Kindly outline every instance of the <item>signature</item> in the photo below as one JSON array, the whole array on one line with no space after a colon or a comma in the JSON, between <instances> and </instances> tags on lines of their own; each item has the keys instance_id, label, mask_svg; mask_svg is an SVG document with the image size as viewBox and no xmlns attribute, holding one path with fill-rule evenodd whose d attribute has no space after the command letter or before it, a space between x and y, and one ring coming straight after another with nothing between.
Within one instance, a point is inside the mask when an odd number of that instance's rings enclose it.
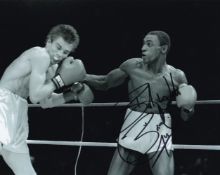
<instances>
[{"instance_id":1,"label":"signature","mask_svg":"<svg viewBox=\"0 0 220 175\"><path fill-rule=\"evenodd\" d=\"M149 159L152 160L152 167L154 166L163 152L165 151L166 155L170 157L170 153L168 149L168 143L170 143L172 137L171 132L171 124L166 122L165 112L168 108L172 101L172 97L178 95L178 91L175 87L172 79L172 75L170 73L171 79L171 86L165 77L163 77L169 90L169 94L166 96L160 96L157 92L155 100L153 99L152 94L150 83L146 83L131 91L129 94L135 93L135 96L130 101L127 107L131 107L135 109L141 106L140 105L144 106L144 110L134 119L129 119L134 117L131 115L132 111L127 113L124 120L124 124L120 134L122 140L127 138L129 134L132 135L133 142L136 142L141 139L146 139L154 135L153 140L147 147L145 154L151 153L149 155ZM146 112L153 107L159 111L159 115L161 119L160 122L155 124L154 118L156 114ZM129 163L133 164L140 163L137 159L129 160L129 156L124 157L120 152L119 148L118 150L120 155L123 160ZM146 94L149 98L144 100L140 100L140 96ZM160 104L163 102L167 102L167 104L164 108ZM166 132L160 133L160 128L165 128ZM157 125L153 129L149 125ZM145 120L147 116L147 121ZM143 144L145 142L140 142Z\"/></svg>"}]
</instances>

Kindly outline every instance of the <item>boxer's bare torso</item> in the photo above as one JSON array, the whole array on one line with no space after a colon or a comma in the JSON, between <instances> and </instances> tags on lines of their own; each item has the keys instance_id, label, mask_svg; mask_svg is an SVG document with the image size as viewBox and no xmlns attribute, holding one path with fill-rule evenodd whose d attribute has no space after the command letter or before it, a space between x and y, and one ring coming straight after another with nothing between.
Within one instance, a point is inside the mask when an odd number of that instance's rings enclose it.
<instances>
[{"instance_id":1,"label":"boxer's bare torso","mask_svg":"<svg viewBox=\"0 0 220 175\"><path fill-rule=\"evenodd\" d=\"M32 69L32 65L35 64L44 64L45 67L48 67L48 69L51 72L52 69L49 69L50 59L50 58L45 48L39 47L35 47L27 50L23 53L8 66L3 75L0 82L0 87L5 88L18 95L26 99L29 95L29 89L30 77ZM40 56L39 57L43 57L44 61L42 63L42 58L41 59L37 59L36 55Z\"/></svg>"},{"instance_id":2,"label":"boxer's bare torso","mask_svg":"<svg viewBox=\"0 0 220 175\"><path fill-rule=\"evenodd\" d=\"M166 112L168 105L177 92L178 86L182 83L186 83L186 79L184 73L180 70L166 64L162 67L161 72L156 74L152 73L151 71L146 69L146 67L141 58L135 58L131 59L122 64L121 69L127 73L129 77L128 87L129 99L130 103L129 105L131 109L136 111L150 113L157 113Z\"/></svg>"}]
</instances>

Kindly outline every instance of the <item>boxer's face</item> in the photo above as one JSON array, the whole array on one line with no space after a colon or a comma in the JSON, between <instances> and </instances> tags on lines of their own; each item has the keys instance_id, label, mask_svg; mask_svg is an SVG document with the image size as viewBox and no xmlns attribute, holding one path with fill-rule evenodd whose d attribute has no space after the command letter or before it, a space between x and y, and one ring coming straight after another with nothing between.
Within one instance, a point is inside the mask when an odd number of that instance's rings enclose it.
<instances>
[{"instance_id":1,"label":"boxer's face","mask_svg":"<svg viewBox=\"0 0 220 175\"><path fill-rule=\"evenodd\" d=\"M74 49L75 48L74 43L71 43L71 44L67 42L61 37L58 37L53 40L48 40L46 46L46 48L49 54L51 59L51 63L54 64L58 63L67 57Z\"/></svg>"},{"instance_id":2,"label":"boxer's face","mask_svg":"<svg viewBox=\"0 0 220 175\"><path fill-rule=\"evenodd\" d=\"M146 63L152 62L157 60L158 57L159 59L161 52L161 48L159 40L157 36L156 35L152 35L148 34L150 35L146 35L143 41L142 52L142 58L145 64Z\"/></svg>"}]
</instances>

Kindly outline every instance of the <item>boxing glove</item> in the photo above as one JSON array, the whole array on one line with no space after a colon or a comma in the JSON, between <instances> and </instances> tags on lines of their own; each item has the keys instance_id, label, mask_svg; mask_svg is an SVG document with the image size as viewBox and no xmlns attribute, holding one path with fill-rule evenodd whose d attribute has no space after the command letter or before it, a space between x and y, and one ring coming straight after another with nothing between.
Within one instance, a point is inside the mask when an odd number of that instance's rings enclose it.
<instances>
[{"instance_id":1,"label":"boxing glove","mask_svg":"<svg viewBox=\"0 0 220 175\"><path fill-rule=\"evenodd\" d=\"M94 101L94 96L92 91L88 85L84 83L77 82L73 84L70 89L71 89L71 91L75 93L77 95L78 99L83 105L87 105L91 103L92 103L93 99Z\"/></svg>"},{"instance_id":2,"label":"boxing glove","mask_svg":"<svg viewBox=\"0 0 220 175\"><path fill-rule=\"evenodd\" d=\"M186 109L188 111L193 110L193 108L197 99L197 95L196 91L193 86L185 84L181 84L178 89L179 93L180 94L176 96L176 102L178 107L181 108Z\"/></svg>"},{"instance_id":3,"label":"boxing glove","mask_svg":"<svg viewBox=\"0 0 220 175\"><path fill-rule=\"evenodd\" d=\"M81 81L85 78L86 74L86 71L84 66L81 60L77 59L73 59L73 57L66 57L68 58L64 59L58 68L55 76L52 80L56 87L58 89L64 86L67 86L72 84L75 82Z\"/></svg>"}]
</instances>

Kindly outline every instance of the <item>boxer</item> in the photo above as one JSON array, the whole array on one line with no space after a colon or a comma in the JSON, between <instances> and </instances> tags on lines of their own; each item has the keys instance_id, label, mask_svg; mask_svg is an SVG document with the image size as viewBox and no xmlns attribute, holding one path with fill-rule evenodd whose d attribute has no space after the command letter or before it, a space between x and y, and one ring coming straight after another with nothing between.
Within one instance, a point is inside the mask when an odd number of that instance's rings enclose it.
<instances>
[{"instance_id":1,"label":"boxer","mask_svg":"<svg viewBox=\"0 0 220 175\"><path fill-rule=\"evenodd\" d=\"M68 57L70 53L76 49L79 43L79 36L75 28L69 25L61 24L56 26L52 27L47 36L45 47L38 46L27 49L10 64L3 73L0 83L0 153L7 164L16 175L36 175L36 173L31 162L29 150L26 142L28 135L28 118L27 114L28 108L27 98L29 98L32 103L41 103L43 100L47 105L49 99L52 104L55 98L59 103L63 103L67 101L76 99L77 93L72 91L68 93L55 94L54 91L65 86L73 84L84 79L86 71L83 65L82 61L73 59L73 57ZM93 97L92 91L88 87L84 89ZM92 100L86 100L87 102Z\"/></svg>"},{"instance_id":2,"label":"boxer","mask_svg":"<svg viewBox=\"0 0 220 175\"><path fill-rule=\"evenodd\" d=\"M117 140L118 144L108 171L108 175L127 175L131 174L136 164L140 163L140 157L146 156L148 158L153 175L174 175L174 162L172 142L172 135L171 116L169 113L169 107L172 101L176 98L178 107L181 107L181 116L186 119L193 114L196 97L195 89L191 86L186 84L188 83L184 72L183 71L168 64L166 60L171 44L169 35L163 31L151 31L143 38L142 56L137 58L131 58L126 60L117 68L111 71L106 75L86 75L85 81L91 86L98 90L106 90L121 85L127 78L128 82L128 89L129 103L128 108L126 111L123 124Z\"/></svg>"}]
</instances>

